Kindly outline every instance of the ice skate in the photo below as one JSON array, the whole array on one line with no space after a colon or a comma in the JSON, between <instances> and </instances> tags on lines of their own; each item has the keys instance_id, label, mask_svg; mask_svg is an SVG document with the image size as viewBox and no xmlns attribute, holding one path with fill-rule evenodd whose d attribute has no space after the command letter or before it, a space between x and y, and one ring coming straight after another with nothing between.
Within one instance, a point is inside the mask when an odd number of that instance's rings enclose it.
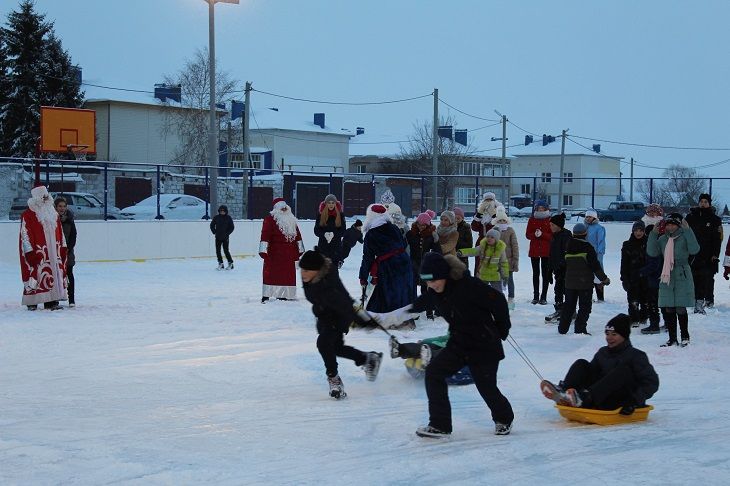
<instances>
[{"instance_id":1,"label":"ice skate","mask_svg":"<svg viewBox=\"0 0 730 486\"><path fill-rule=\"evenodd\" d=\"M511 431L512 424L505 424L497 422L495 422L495 435L509 435Z\"/></svg>"},{"instance_id":2,"label":"ice skate","mask_svg":"<svg viewBox=\"0 0 730 486\"><path fill-rule=\"evenodd\" d=\"M391 335L389 340L390 350L390 357L394 359L399 357L399 347L400 343L398 341L396 337Z\"/></svg>"},{"instance_id":3,"label":"ice skate","mask_svg":"<svg viewBox=\"0 0 730 486\"><path fill-rule=\"evenodd\" d=\"M367 352L366 355L366 361L363 367L368 381L375 381L377 377L382 359L382 353L374 352Z\"/></svg>"},{"instance_id":4,"label":"ice skate","mask_svg":"<svg viewBox=\"0 0 730 486\"><path fill-rule=\"evenodd\" d=\"M346 395L342 381L338 374L333 377L326 377L329 385L329 396L338 400L346 397Z\"/></svg>"},{"instance_id":5,"label":"ice skate","mask_svg":"<svg viewBox=\"0 0 730 486\"><path fill-rule=\"evenodd\" d=\"M421 347L420 354L421 363L423 368L426 368L430 362L430 361L432 357L432 351L429 345L424 343Z\"/></svg>"},{"instance_id":6,"label":"ice skate","mask_svg":"<svg viewBox=\"0 0 730 486\"><path fill-rule=\"evenodd\" d=\"M449 438L451 432L445 432L438 429L429 425L420 427L416 430L416 434L420 437L442 439Z\"/></svg>"}]
</instances>

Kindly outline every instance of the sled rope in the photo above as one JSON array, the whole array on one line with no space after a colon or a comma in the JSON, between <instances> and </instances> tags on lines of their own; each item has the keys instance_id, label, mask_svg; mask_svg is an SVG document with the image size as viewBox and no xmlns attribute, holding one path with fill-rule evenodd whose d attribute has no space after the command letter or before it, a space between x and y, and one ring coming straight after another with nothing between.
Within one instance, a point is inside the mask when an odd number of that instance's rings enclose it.
<instances>
[{"instance_id":1,"label":"sled rope","mask_svg":"<svg viewBox=\"0 0 730 486\"><path fill-rule=\"evenodd\" d=\"M508 336L507 340L512 347L527 365L536 375L542 382L544 379L540 372L524 351L521 347L512 336Z\"/></svg>"}]
</instances>

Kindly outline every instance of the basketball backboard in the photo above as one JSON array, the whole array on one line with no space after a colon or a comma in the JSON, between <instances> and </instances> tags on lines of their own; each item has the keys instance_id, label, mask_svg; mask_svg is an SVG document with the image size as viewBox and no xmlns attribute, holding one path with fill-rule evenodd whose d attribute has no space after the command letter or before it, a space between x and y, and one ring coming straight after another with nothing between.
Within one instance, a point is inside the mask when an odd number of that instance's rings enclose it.
<instances>
[{"instance_id":1,"label":"basketball backboard","mask_svg":"<svg viewBox=\"0 0 730 486\"><path fill-rule=\"evenodd\" d=\"M67 152L76 147L85 146L84 151L89 154L96 154L96 139L95 135L96 121L96 112L93 110L42 106L40 120L41 152Z\"/></svg>"}]
</instances>

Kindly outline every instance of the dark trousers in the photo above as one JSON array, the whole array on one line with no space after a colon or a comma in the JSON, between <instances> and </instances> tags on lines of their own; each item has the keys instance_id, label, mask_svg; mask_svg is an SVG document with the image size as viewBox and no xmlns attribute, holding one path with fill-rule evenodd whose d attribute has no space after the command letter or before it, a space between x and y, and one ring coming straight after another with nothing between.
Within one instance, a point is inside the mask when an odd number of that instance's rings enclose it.
<instances>
[{"instance_id":1,"label":"dark trousers","mask_svg":"<svg viewBox=\"0 0 730 486\"><path fill-rule=\"evenodd\" d=\"M564 301L565 291L565 270L554 270L554 283L555 305L556 310L561 308Z\"/></svg>"},{"instance_id":2,"label":"dark trousers","mask_svg":"<svg viewBox=\"0 0 730 486\"><path fill-rule=\"evenodd\" d=\"M420 358L421 354L421 348L423 344L427 344L431 350L432 354L432 360L443 348L430 343L424 343L418 342L416 343L403 343L399 344L398 348L399 352L399 357L403 359L416 358Z\"/></svg>"},{"instance_id":3,"label":"dark trousers","mask_svg":"<svg viewBox=\"0 0 730 486\"><path fill-rule=\"evenodd\" d=\"M639 322L646 321L649 317L650 313L649 309L650 305L649 300L649 291L648 284L645 278L641 278L637 281L629 283L627 291L628 313L632 322Z\"/></svg>"},{"instance_id":4,"label":"dark trousers","mask_svg":"<svg viewBox=\"0 0 730 486\"><path fill-rule=\"evenodd\" d=\"M570 327L571 321L577 305L578 309L574 331L576 333L587 333L587 322L592 309L592 289L583 290L565 289L565 301L561 309L560 321L558 327L559 334L566 334Z\"/></svg>"},{"instance_id":5,"label":"dark trousers","mask_svg":"<svg viewBox=\"0 0 730 486\"><path fill-rule=\"evenodd\" d=\"M603 376L597 375L591 367L589 362L584 359L579 359L572 364L563 382L564 389L573 388L580 390L587 389L590 395L591 401L586 408L612 410L632 402L631 392L635 385L634 377L629 366L623 364L616 367Z\"/></svg>"},{"instance_id":6,"label":"dark trousers","mask_svg":"<svg viewBox=\"0 0 730 486\"><path fill-rule=\"evenodd\" d=\"M695 291L695 300L704 300L708 302L714 302L714 264L710 262L701 262L691 267Z\"/></svg>"},{"instance_id":7,"label":"dark trousers","mask_svg":"<svg viewBox=\"0 0 730 486\"><path fill-rule=\"evenodd\" d=\"M362 366L366 362L366 357L365 353L350 346L344 345L344 334L338 330L328 326L323 325L317 340L317 348L324 362L327 376L332 377L338 375L338 368L337 357L343 357L354 361L357 366Z\"/></svg>"},{"instance_id":8,"label":"dark trousers","mask_svg":"<svg viewBox=\"0 0 730 486\"><path fill-rule=\"evenodd\" d=\"M73 265L67 267L68 288L67 286L68 300L69 304L75 304L75 281L73 271Z\"/></svg>"},{"instance_id":9,"label":"dark trousers","mask_svg":"<svg viewBox=\"0 0 730 486\"><path fill-rule=\"evenodd\" d=\"M681 335L681 339L689 339L688 324L688 316L686 308L682 307L662 307L662 313L669 336L669 341L677 342L677 322L679 325Z\"/></svg>"},{"instance_id":10,"label":"dark trousers","mask_svg":"<svg viewBox=\"0 0 730 486\"><path fill-rule=\"evenodd\" d=\"M500 361L496 360L474 363L459 355L447 346L437 356L433 357L426 369L425 380L429 411L429 425L445 432L452 432L451 406L448 396L448 387L446 379L467 365L469 366L476 388L491 411L492 420L504 424L511 424L514 419L514 414L510 403L497 387L497 373Z\"/></svg>"},{"instance_id":11,"label":"dark trousers","mask_svg":"<svg viewBox=\"0 0 730 486\"><path fill-rule=\"evenodd\" d=\"M216 251L216 256L219 263L223 263L221 252L221 247L222 247L228 262L232 264L233 260L229 251L229 240L223 240L215 239Z\"/></svg>"},{"instance_id":12,"label":"dark trousers","mask_svg":"<svg viewBox=\"0 0 730 486\"><path fill-rule=\"evenodd\" d=\"M533 284L533 295L535 299L547 300L547 293L552 277L552 273L549 258L545 257L531 257ZM543 280L541 290L540 287L540 274L542 274Z\"/></svg>"}]
</instances>

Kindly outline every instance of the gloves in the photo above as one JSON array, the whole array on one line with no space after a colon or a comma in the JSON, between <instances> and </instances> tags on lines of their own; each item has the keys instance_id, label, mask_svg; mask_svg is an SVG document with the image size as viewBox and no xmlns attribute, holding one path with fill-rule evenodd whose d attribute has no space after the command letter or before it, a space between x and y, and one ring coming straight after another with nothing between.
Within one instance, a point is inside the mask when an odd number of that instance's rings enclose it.
<instances>
[{"instance_id":1,"label":"gloves","mask_svg":"<svg viewBox=\"0 0 730 486\"><path fill-rule=\"evenodd\" d=\"M541 237L542 233L542 232L539 228L535 230L534 234L537 238Z\"/></svg>"},{"instance_id":2,"label":"gloves","mask_svg":"<svg viewBox=\"0 0 730 486\"><path fill-rule=\"evenodd\" d=\"M728 266L724 267L724 271L723 276L725 280L730 280L730 267L726 267Z\"/></svg>"},{"instance_id":3,"label":"gloves","mask_svg":"<svg viewBox=\"0 0 730 486\"><path fill-rule=\"evenodd\" d=\"M622 281L622 286L624 290L628 292L629 288L629 286L627 282L626 281Z\"/></svg>"},{"instance_id":4,"label":"gloves","mask_svg":"<svg viewBox=\"0 0 730 486\"><path fill-rule=\"evenodd\" d=\"M327 243L330 243L334 237L334 233L332 232L325 232L324 234L325 240L326 238Z\"/></svg>"},{"instance_id":5,"label":"gloves","mask_svg":"<svg viewBox=\"0 0 730 486\"><path fill-rule=\"evenodd\" d=\"M610 278L606 277L606 279L601 282L602 284L606 286L610 285Z\"/></svg>"},{"instance_id":6,"label":"gloves","mask_svg":"<svg viewBox=\"0 0 730 486\"><path fill-rule=\"evenodd\" d=\"M264 252L260 252L259 255L262 259L266 259L268 255L268 254Z\"/></svg>"},{"instance_id":7,"label":"gloves","mask_svg":"<svg viewBox=\"0 0 730 486\"><path fill-rule=\"evenodd\" d=\"M636 408L636 405L632 404L627 404L621 407L619 414L621 415L628 416L633 414Z\"/></svg>"},{"instance_id":8,"label":"gloves","mask_svg":"<svg viewBox=\"0 0 730 486\"><path fill-rule=\"evenodd\" d=\"M41 262L41 257L36 253L32 251L31 252L25 253L25 258L28 263L33 267L34 267L38 266Z\"/></svg>"}]
</instances>

